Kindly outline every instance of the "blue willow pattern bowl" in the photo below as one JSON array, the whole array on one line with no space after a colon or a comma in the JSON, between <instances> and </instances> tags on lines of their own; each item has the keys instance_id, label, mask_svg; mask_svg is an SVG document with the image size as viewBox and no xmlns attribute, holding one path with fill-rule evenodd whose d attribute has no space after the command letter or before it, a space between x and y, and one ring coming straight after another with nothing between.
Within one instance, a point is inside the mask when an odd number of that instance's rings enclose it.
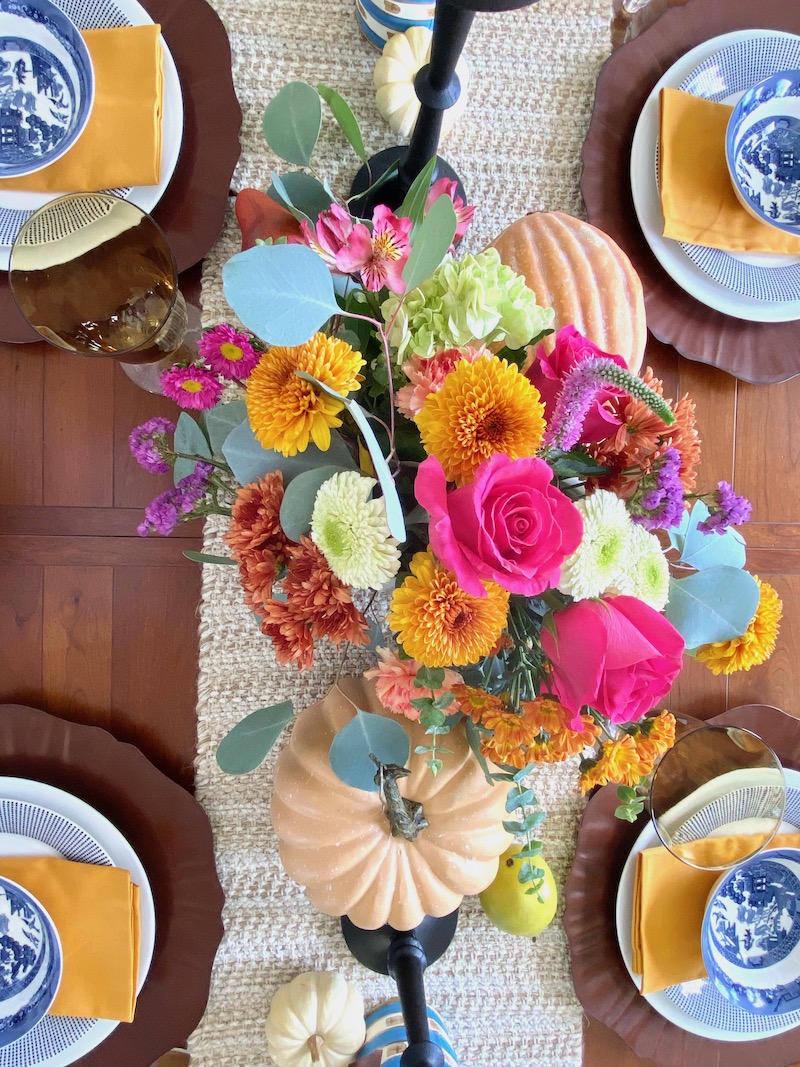
<instances>
[{"instance_id":1,"label":"blue willow pattern bowl","mask_svg":"<svg viewBox=\"0 0 800 1067\"><path fill-rule=\"evenodd\" d=\"M94 96L94 78L91 58L79 31L61 10L48 0L0 0L0 178L18 177L46 167L66 152L82 133L90 114Z\"/></svg>"},{"instance_id":2,"label":"blue willow pattern bowl","mask_svg":"<svg viewBox=\"0 0 800 1067\"><path fill-rule=\"evenodd\" d=\"M800 1009L800 850L786 848L765 851L724 875L711 894L704 917L702 932L702 953L710 978L721 993L741 1008L759 1015L781 1014Z\"/></svg>"},{"instance_id":3,"label":"blue willow pattern bowl","mask_svg":"<svg viewBox=\"0 0 800 1067\"><path fill-rule=\"evenodd\" d=\"M62 957L59 937L47 913L35 898L19 885L0 876L0 1047L5 1047L31 1030L48 1011L57 993L62 971Z\"/></svg>"}]
</instances>

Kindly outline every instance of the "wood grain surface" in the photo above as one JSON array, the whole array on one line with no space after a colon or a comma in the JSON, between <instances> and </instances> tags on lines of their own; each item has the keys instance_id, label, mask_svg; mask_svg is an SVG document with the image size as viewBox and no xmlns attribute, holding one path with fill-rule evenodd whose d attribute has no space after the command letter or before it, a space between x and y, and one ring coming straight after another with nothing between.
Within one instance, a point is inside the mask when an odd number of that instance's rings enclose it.
<instances>
[{"instance_id":1,"label":"wood grain surface","mask_svg":"<svg viewBox=\"0 0 800 1067\"><path fill-rule=\"evenodd\" d=\"M175 405L140 391L113 362L69 356L45 345L3 345L0 355L0 702L31 704L73 720L107 727L119 738L133 742L166 774L191 789L195 733L199 567L184 558L181 550L200 547L198 525L184 526L168 539L135 535L144 505L170 481L141 471L129 455L126 436L135 425L156 413L176 417ZM704 445L700 484L711 487L724 478L753 501L753 520L746 532L749 568L775 586L785 603L780 645L768 664L727 680L690 661L672 691L671 707L704 718L741 704L769 703L800 716L796 666L800 659L800 507L795 477L800 449L800 378L775 386L742 385L723 372L684 360L651 337L646 360L664 380L666 397L692 394ZM584 1060L586 1067L631 1067L644 1065L613 1032L587 1017ZM616 44L645 27L669 3L656 0L632 17L623 14L618 0L610 31Z\"/></svg>"}]
</instances>

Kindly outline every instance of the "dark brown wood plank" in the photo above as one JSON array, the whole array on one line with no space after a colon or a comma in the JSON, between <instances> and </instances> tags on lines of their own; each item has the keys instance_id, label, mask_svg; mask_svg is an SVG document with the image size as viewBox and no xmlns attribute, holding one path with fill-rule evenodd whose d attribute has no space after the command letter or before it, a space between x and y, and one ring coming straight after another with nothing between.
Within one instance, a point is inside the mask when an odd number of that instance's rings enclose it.
<instances>
[{"instance_id":1,"label":"dark brown wood plank","mask_svg":"<svg viewBox=\"0 0 800 1067\"><path fill-rule=\"evenodd\" d=\"M153 535L147 538L127 537L108 538L93 536L62 537L49 535L30 537L22 535L0 536L0 563L84 566L100 565L131 566L139 565L196 568L200 566L182 557L182 550L190 547L199 551L201 540L160 538Z\"/></svg>"},{"instance_id":2,"label":"dark brown wood plank","mask_svg":"<svg viewBox=\"0 0 800 1067\"><path fill-rule=\"evenodd\" d=\"M44 345L30 346L0 346L0 397L2 401L2 417L0 421L0 504L41 505L43 497L43 365L42 352Z\"/></svg>"},{"instance_id":3,"label":"dark brown wood plank","mask_svg":"<svg viewBox=\"0 0 800 1067\"><path fill-rule=\"evenodd\" d=\"M0 644L2 669L0 673L0 702L9 703L36 704L41 700L42 686L42 613L43 579L41 566L0 565Z\"/></svg>"},{"instance_id":4,"label":"dark brown wood plank","mask_svg":"<svg viewBox=\"0 0 800 1067\"><path fill-rule=\"evenodd\" d=\"M12 506L0 506L0 535L24 534L30 536L52 535L62 536L132 537L143 518L143 508L115 508ZM197 540L202 534L202 524L199 520L182 524L169 536L173 540L190 539Z\"/></svg>"}]
</instances>

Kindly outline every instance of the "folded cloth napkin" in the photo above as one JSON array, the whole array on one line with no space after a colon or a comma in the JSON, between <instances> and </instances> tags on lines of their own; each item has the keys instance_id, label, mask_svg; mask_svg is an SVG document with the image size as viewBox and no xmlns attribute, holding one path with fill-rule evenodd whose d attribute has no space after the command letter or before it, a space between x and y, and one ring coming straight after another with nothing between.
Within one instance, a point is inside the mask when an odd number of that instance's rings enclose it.
<instances>
[{"instance_id":1,"label":"folded cloth napkin","mask_svg":"<svg viewBox=\"0 0 800 1067\"><path fill-rule=\"evenodd\" d=\"M679 983L707 977L701 951L701 930L707 900L712 888L722 872L692 867L673 856L663 845L641 851L637 856L633 901L632 933L633 971L642 975L641 994L649 994ZM686 845L686 856L696 862L724 865L745 853L741 837L702 838L690 849ZM772 848L788 847L800 848L800 834L780 834L767 847Z\"/></svg>"},{"instance_id":2,"label":"folded cloth napkin","mask_svg":"<svg viewBox=\"0 0 800 1067\"><path fill-rule=\"evenodd\" d=\"M764 252L800 255L800 237L790 235L755 218L739 203L733 188L725 159L725 133L732 107L665 87L660 94L659 187L664 224L663 236L687 243L734 252Z\"/></svg>"},{"instance_id":3,"label":"folded cloth napkin","mask_svg":"<svg viewBox=\"0 0 800 1067\"><path fill-rule=\"evenodd\" d=\"M48 167L29 175L0 180L0 189L46 192L79 192L121 187L157 184L160 177L161 155L161 121L163 86L159 24L82 31L93 62L96 88L94 104L86 128L70 150Z\"/></svg>"},{"instance_id":4,"label":"folded cloth napkin","mask_svg":"<svg viewBox=\"0 0 800 1067\"><path fill-rule=\"evenodd\" d=\"M119 868L79 863L48 857L1 857L0 874L28 889L42 904L52 919L61 940L63 959L62 981L50 1014L115 1020L129 1022L134 1018L139 960L139 888L131 882L129 871Z\"/></svg>"}]
</instances>

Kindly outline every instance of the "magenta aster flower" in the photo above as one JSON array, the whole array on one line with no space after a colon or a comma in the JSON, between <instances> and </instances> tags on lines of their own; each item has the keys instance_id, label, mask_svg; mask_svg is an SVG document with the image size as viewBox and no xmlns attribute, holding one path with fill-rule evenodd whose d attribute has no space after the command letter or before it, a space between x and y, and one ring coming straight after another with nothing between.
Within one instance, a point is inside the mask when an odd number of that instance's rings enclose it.
<instances>
[{"instance_id":1,"label":"magenta aster flower","mask_svg":"<svg viewBox=\"0 0 800 1067\"><path fill-rule=\"evenodd\" d=\"M146 470L154 474L169 473L170 465L164 457L164 453L170 451L166 441L166 435L174 433L176 427L175 423L165 417L153 417L132 430L129 436L130 450L137 462Z\"/></svg>"},{"instance_id":2,"label":"magenta aster flower","mask_svg":"<svg viewBox=\"0 0 800 1067\"><path fill-rule=\"evenodd\" d=\"M337 266L336 257L346 243L354 228L353 220L349 213L333 202L329 210L321 212L314 227L304 218L300 223L304 243L319 255L331 270L335 270Z\"/></svg>"},{"instance_id":3,"label":"magenta aster flower","mask_svg":"<svg viewBox=\"0 0 800 1067\"><path fill-rule=\"evenodd\" d=\"M457 184L454 180L443 177L433 183L429 191L425 209L426 213L437 199L442 195L448 195L452 201L457 221L457 225L453 241L459 241L467 231L475 213L475 206L467 205L463 199L457 195Z\"/></svg>"},{"instance_id":4,"label":"magenta aster flower","mask_svg":"<svg viewBox=\"0 0 800 1067\"><path fill-rule=\"evenodd\" d=\"M227 323L223 323L205 332L198 342L197 347L198 353L214 372L227 379L243 380L249 377L252 370L259 361L261 353L255 349L249 336L236 330Z\"/></svg>"},{"instance_id":5,"label":"magenta aster flower","mask_svg":"<svg viewBox=\"0 0 800 1067\"><path fill-rule=\"evenodd\" d=\"M212 407L219 401L222 391L222 384L216 376L202 366L192 365L190 366L174 366L162 374L160 380L163 395L173 400L182 408L201 410L206 410Z\"/></svg>"},{"instance_id":6,"label":"magenta aster flower","mask_svg":"<svg viewBox=\"0 0 800 1067\"><path fill-rule=\"evenodd\" d=\"M409 218L396 218L388 207L380 205L375 208L373 216L373 233L362 223L356 224L343 247L336 255L336 268L346 274L358 272L365 288L375 292L387 286L393 293L401 294L405 292L402 272L410 252L410 232L412 224Z\"/></svg>"}]
</instances>

